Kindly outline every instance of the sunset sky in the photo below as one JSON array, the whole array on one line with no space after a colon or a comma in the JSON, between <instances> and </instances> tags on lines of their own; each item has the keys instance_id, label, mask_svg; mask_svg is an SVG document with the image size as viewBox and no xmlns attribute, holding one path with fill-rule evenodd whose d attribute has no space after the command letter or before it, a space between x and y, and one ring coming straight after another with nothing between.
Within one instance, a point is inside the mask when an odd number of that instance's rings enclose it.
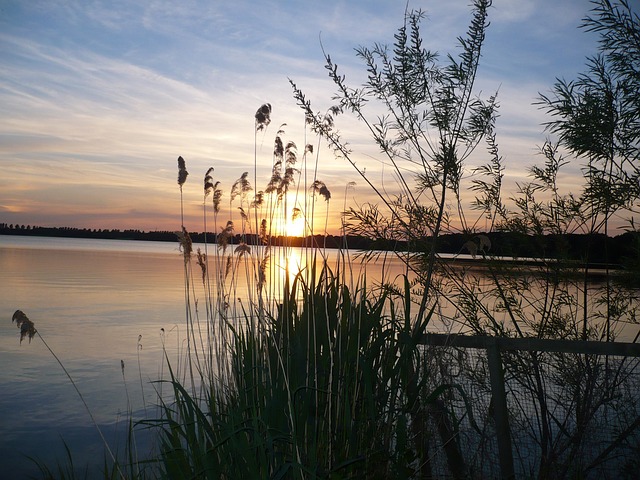
<instances>
[{"instance_id":1,"label":"sunset sky","mask_svg":"<svg viewBox=\"0 0 640 480\"><path fill-rule=\"evenodd\" d=\"M186 226L191 230L202 230L202 178L211 165L227 196L233 182L245 171L254 171L254 113L265 101L273 105L272 124L257 136L259 189L263 189L269 178L274 137L279 125L286 123L284 140L296 142L301 153L306 143L318 143L304 128L304 117L294 101L288 77L297 83L318 110L329 108L334 89L325 72L321 43L354 86L363 80L363 70L353 48L391 42L397 29L402 23L406 2L386 0L260 1L3 0L0 4L0 167L0 222L11 224L154 230L177 230L180 226L180 194L177 182L177 156L184 156L190 174L184 188ZM527 167L542 160L536 149L545 141L544 114L533 104L540 92L548 92L557 76L571 79L584 70L585 57L596 53L596 36L577 28L592 5L586 0L495 0L477 84L484 98L499 89L500 115L497 128L499 146L506 165L506 195L513 193L515 182L523 180ZM456 55L456 37L465 33L470 15L467 0L411 0L408 8L425 10L429 17L422 23L426 48ZM331 151L320 149L318 176L331 189L329 231L336 234L343 206L365 201L372 194L345 162L334 159ZM354 156L375 179L382 180L385 169L356 122L337 124L354 149ZM561 179L566 190L578 189L580 169L576 162ZM357 186L346 189L351 180Z\"/></svg>"}]
</instances>

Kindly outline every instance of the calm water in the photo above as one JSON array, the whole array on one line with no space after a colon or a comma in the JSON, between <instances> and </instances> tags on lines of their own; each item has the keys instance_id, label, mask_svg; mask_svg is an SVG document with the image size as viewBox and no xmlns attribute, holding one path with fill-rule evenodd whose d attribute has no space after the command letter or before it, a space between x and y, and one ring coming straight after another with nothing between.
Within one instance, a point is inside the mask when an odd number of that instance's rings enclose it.
<instances>
[{"instance_id":1,"label":"calm water","mask_svg":"<svg viewBox=\"0 0 640 480\"><path fill-rule=\"evenodd\" d=\"M60 366L38 337L19 343L19 331L10 318L17 309L24 311L73 378L114 451L123 451L128 409L154 408L157 398L149 382L162 376L162 328L168 352L177 354L184 336L185 310L182 256L176 243L0 236L0 356L2 367L0 378L0 479L21 478L37 473L36 467L26 456L36 457L55 468L57 460L66 458L62 439L70 446L76 465L101 464L104 452L100 438L83 404ZM290 260L297 264L301 259L294 254ZM121 360L126 364L123 379Z\"/></svg>"},{"instance_id":2,"label":"calm water","mask_svg":"<svg viewBox=\"0 0 640 480\"><path fill-rule=\"evenodd\" d=\"M161 355L161 327L167 331L184 320L184 296L182 284L182 260L176 244L140 242L17 237L0 236L0 350L2 366L0 377L0 478L21 478L34 471L34 465L22 455L38 457L55 466L55 458L64 458L63 437L80 463L102 459L103 447L82 403L60 366L37 337L30 344L27 339L20 344L18 330L10 318L16 309L22 309L35 324L38 331L56 354L74 379L106 436L116 442L117 433L126 431L127 393L133 408L143 406L139 372L143 372L146 399L154 403L149 378L158 379ZM125 374L123 379L121 360L125 361Z\"/></svg>"},{"instance_id":3,"label":"calm water","mask_svg":"<svg viewBox=\"0 0 640 480\"><path fill-rule=\"evenodd\" d=\"M184 336L185 310L182 256L176 243L0 236L0 373L0 479L24 478L37 473L36 466L24 456L36 457L55 468L56 460L65 458L64 440L73 452L75 465L100 465L104 457L104 448L85 408L62 369L40 339L19 343L19 332L10 317L17 308L24 311L73 378L114 451L124 451L127 413L132 408L135 418L142 418L142 408L153 409L158 400L150 382L167 375L163 371L162 342L164 337L169 355L178 354ZM365 273L371 282L380 277L380 266L368 265ZM390 278L402 272L400 262L391 262ZM354 265L353 278L362 278L364 270ZM301 260L295 249L289 259L295 264ZM627 337L632 338L638 329L635 324ZM433 324L432 328L436 330L446 327ZM125 363L124 378L120 361Z\"/></svg>"}]
</instances>

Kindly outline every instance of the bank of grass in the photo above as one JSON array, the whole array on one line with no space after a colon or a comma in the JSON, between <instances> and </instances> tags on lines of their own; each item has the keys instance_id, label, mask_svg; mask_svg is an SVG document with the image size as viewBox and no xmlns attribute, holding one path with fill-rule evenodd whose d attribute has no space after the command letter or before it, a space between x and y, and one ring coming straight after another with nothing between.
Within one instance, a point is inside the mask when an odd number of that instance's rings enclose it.
<instances>
[{"instance_id":1,"label":"bank of grass","mask_svg":"<svg viewBox=\"0 0 640 480\"><path fill-rule=\"evenodd\" d=\"M279 129L275 137L271 176L264 191L254 192L246 172L231 187L226 197L212 167L204 175L203 216L204 232L211 221L219 232L215 240L195 250L183 221L178 236L184 264L185 329L177 358L165 350L164 376L153 383L160 409L144 408L144 418L135 418L128 401L128 431L126 448L115 454L95 423L105 445L104 478L306 478L414 478L429 464L427 406L452 385L436 388L427 385L428 372L418 343L433 313L433 309L417 323L412 308L412 286L407 277L400 278L399 289L368 283L366 276L354 277L348 250L338 253L339 261L331 265L322 244L303 249L303 267L289 263L290 245L272 245L270 239L283 236L291 215L303 216L308 234L314 235L316 212L326 212L320 228L326 228L330 190L315 174L307 181L307 157L314 153L309 144L299 160L296 143L283 141L284 131ZM43 478L86 478L89 468L74 463L73 452L67 448L67 457L54 467L37 462ZM154 451L144 455L136 443L138 429L152 429ZM185 158L177 159L181 215L184 219L183 191L189 175ZM14 316L23 336L38 335L34 324L19 310ZM256 114L256 132L265 129L270 121L271 106L264 104ZM220 205L227 198L230 212L239 211L239 219L219 220Z\"/></svg>"},{"instance_id":2,"label":"bank of grass","mask_svg":"<svg viewBox=\"0 0 640 480\"><path fill-rule=\"evenodd\" d=\"M171 478L412 478L426 459L421 447L426 444L427 429L416 428L428 405L443 389L428 390L417 342L425 327L409 322L410 304L400 300L401 309L387 316L383 314L390 294L369 295L364 284L352 293L326 266L312 273L313 282L307 285L300 274L285 286L285 295L276 312L266 312L264 323L255 331L248 329L234 331L230 348L231 374L222 385L214 378L200 378L206 386L195 396L171 373L174 403L165 403L162 417L151 423L160 428L161 448L159 459L161 470Z\"/></svg>"},{"instance_id":3,"label":"bank of grass","mask_svg":"<svg viewBox=\"0 0 640 480\"><path fill-rule=\"evenodd\" d=\"M434 282L446 277L451 293L441 284L429 284L436 299L423 305L418 299L422 284L411 280L409 268L389 285L369 283L366 275L353 274L348 251L338 253L338 261L331 263L320 245L304 250L306 262L302 268L289 261L290 246L270 245L270 238L281 236L288 213L284 200L289 188L302 182L296 169L295 144L283 142L279 131L275 143L272 175L266 187L271 196L258 192L251 198L246 173L231 188L230 208L240 203L239 238L233 221L218 219L223 193L210 168L204 176L204 224L212 220L220 235L195 252L184 224L178 236L184 262L185 320L185 350L176 357L165 351L166 376L153 383L160 409L135 420L129 408L127 444L123 451L105 456L103 478L423 478L445 470L455 478L467 478L472 464L481 469L483 460L464 458L457 415L449 402L454 396L474 429L473 412L479 411L445 366L436 362L420 341L428 325L441 317L442 302L456 302L456 320L478 334L521 335L527 326L540 333L549 324L555 329L544 336L581 336L579 321L564 322L571 328L560 330L551 310L546 317L515 308L514 294L536 299L531 279L523 278L524 272L499 270L482 281L464 269L456 270L449 264L438 265ZM302 213L316 210L316 202L330 201L328 187L314 177L310 188L291 200ZM67 457L55 467L39 464L43 478L87 478L85 466L73 464L73 452L67 449ZM552 306L573 306L571 293L552 276L536 280L555 289L546 296ZM528 367L517 376L526 388L545 383L538 360L516 355ZM139 429L152 429L156 450L140 456L135 435ZM34 324L22 313L15 313L23 337L37 335ZM504 303L509 322L499 321L493 309L496 298ZM187 178L186 161L180 157L178 181L181 193ZM536 390L541 405L547 406L546 389ZM476 236L477 250L483 250L483 237ZM479 433L483 442L491 442L491 434ZM469 372L486 382L480 369ZM540 328L527 322L540 317ZM517 361L504 366L516 372ZM446 464L433 465L435 457ZM417 270L429 272L429 264ZM491 268L505 268L498 262Z\"/></svg>"},{"instance_id":4,"label":"bank of grass","mask_svg":"<svg viewBox=\"0 0 640 480\"><path fill-rule=\"evenodd\" d=\"M339 254L340 261L331 266L321 246L305 249L306 266L289 265L288 246L271 246L269 240L286 224L288 188L298 183L294 143L283 143L280 130L276 136L272 176L264 192L258 192L251 203L244 195L250 191L246 173L231 189L231 198L240 200L242 238L259 238L261 245L232 244L235 225L229 220L211 247L218 250L212 257L199 249L195 254L185 227L179 236L184 257L186 317L188 345L185 362L175 367L167 356L169 378L159 382L171 385L172 395L160 397L162 415L140 422L158 431L159 451L148 465L163 478L413 478L430 471L428 408L445 390L461 388L454 385L430 386L427 368L419 342L433 314L434 307L418 321L412 309L412 285L407 276L399 278L398 288L367 284L366 276L354 278L347 252ZM304 215L313 234L313 214L318 200L329 201L331 194L324 183L313 177L309 194L302 193L292 210ZM212 215L216 224L221 194L211 168L205 175L205 200L213 192ZM178 182L182 191L187 177L185 160L180 157ZM271 108L263 105L256 114L257 130L268 114ZM205 303L205 319L200 319L196 305ZM259 235L250 235L255 224ZM314 149L306 147L305 155Z\"/></svg>"}]
</instances>

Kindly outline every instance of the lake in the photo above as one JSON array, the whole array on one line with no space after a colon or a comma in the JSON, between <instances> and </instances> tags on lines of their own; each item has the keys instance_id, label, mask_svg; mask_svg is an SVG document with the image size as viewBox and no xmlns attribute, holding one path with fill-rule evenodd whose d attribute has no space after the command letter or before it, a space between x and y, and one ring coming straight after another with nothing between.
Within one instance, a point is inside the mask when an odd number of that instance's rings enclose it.
<instances>
[{"instance_id":1,"label":"lake","mask_svg":"<svg viewBox=\"0 0 640 480\"><path fill-rule=\"evenodd\" d=\"M58 459L65 463L64 440L70 448L76 465L101 466L104 456L103 444L82 402L62 368L40 339L19 341L19 331L10 319L16 309L24 311L73 379L114 452L124 452L128 413L131 409L137 419L156 411L157 397L151 382L167 376L163 356L163 341L170 357L184 351L185 315L184 264L178 243L9 236L0 236L0 347L2 366L0 379L0 479L15 479L38 474L38 469L26 456L38 458L54 469ZM362 279L365 273L370 284L380 280L382 269L380 261L363 267L359 262L352 262L352 279ZM297 268L305 264L305 255L297 249L290 249L279 259L280 264L287 260ZM388 280L403 272L402 262L387 258L385 268ZM451 324L431 324L434 331L449 331ZM233 295L246 296L246 285L236 285ZM336 251L330 251L328 260L337 266L339 258ZM638 332L635 324L625 336L631 338ZM143 450L149 443L141 437L138 443ZM269 272L270 276L282 275L276 267Z\"/></svg>"},{"instance_id":2,"label":"lake","mask_svg":"<svg viewBox=\"0 0 640 480\"><path fill-rule=\"evenodd\" d=\"M148 383L156 374L161 363L161 327L168 331L184 317L182 260L175 244L141 242L0 236L0 311L4 320L0 324L0 352L3 368L0 374L0 458L2 463L0 474L4 478L20 478L35 472L33 464L22 455L38 457L55 467L55 458L64 458L63 437L81 464L103 458L102 444L79 397L60 366L38 338L20 343L18 330L10 318L17 309L24 311L35 324L36 328L64 365L82 393L96 420L111 440L119 432L126 432L127 389L131 404L139 408L142 402L139 372L143 372L143 381L148 388L145 394L151 401L153 392ZM121 360L125 362L125 375L123 380Z\"/></svg>"},{"instance_id":3,"label":"lake","mask_svg":"<svg viewBox=\"0 0 640 480\"><path fill-rule=\"evenodd\" d=\"M178 243L58 238L0 235L0 337L0 357L3 366L0 377L0 478L15 479L37 474L37 468L26 456L37 457L54 469L57 460L66 458L63 440L69 445L76 465L101 464L105 453L101 440L83 404L60 365L37 336L31 341L19 342L19 329L10 320L15 310L20 309L33 321L38 332L57 356L72 377L113 450L123 451L128 409L155 408L157 397L150 383L165 374L162 345L165 341L169 355L181 351L185 328L184 266ZM298 264L305 262L301 253L295 249L288 253L290 262ZM373 280L373 271L369 266L367 273ZM360 270L353 273L357 279L361 274Z\"/></svg>"}]
</instances>

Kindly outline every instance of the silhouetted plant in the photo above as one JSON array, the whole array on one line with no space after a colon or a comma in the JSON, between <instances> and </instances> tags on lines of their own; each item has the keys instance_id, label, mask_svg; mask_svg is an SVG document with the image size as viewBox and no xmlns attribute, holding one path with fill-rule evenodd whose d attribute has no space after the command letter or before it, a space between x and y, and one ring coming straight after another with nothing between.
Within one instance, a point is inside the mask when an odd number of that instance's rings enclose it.
<instances>
[{"instance_id":1,"label":"silhouetted plant","mask_svg":"<svg viewBox=\"0 0 640 480\"><path fill-rule=\"evenodd\" d=\"M439 234L452 228L454 214L459 228L466 232L470 230L462 204L461 182L465 172L465 162L486 135L495 142L493 131L497 105L495 95L484 101L474 96L474 85L488 22L487 16L491 1L480 0L473 2L473 16L466 36L458 38L461 52L457 58L451 55L442 61L437 53L424 49L420 29L423 11L407 12L404 25L396 34L393 49L379 44L372 48L359 47L356 54L364 61L369 80L360 88L351 88L329 55L325 55L327 69L338 90L336 97L339 103L326 114L315 113L303 93L292 83L296 97L314 131L326 138L339 156L344 157L374 191L385 208L369 204L350 208L347 212L346 230L354 234L373 233L368 226L383 225L385 234L395 239L408 241L426 251L426 263L415 271L424 277L422 283L424 290L418 322L426 311L435 265ZM365 125L382 154L391 164L398 180L396 194L375 185L353 159L348 145L335 129L334 116L349 110ZM387 114L370 120L364 107L375 102L381 103ZM448 210L450 194L455 206L453 212Z\"/></svg>"},{"instance_id":2,"label":"silhouetted plant","mask_svg":"<svg viewBox=\"0 0 640 480\"><path fill-rule=\"evenodd\" d=\"M466 37L459 39L462 52L457 59L450 55L443 62L437 54L423 49L419 26L422 12L409 12L392 48L381 45L356 50L364 61L368 75L363 87L351 88L331 57L325 54L327 71L337 87L337 105L324 114L314 112L309 101L293 82L294 94L314 131L328 140L338 156L351 164L378 197L379 203L367 203L346 209L345 231L390 243L405 241L416 254L397 252L416 276L414 294L421 307L412 321L420 324L428 307L454 309L453 318L438 318L446 326L480 334L609 340L615 338L618 323L635 317L636 302L616 297L609 277L601 296L590 291L590 252L585 250L578 264L563 236L573 233L608 234L608 222L615 215L637 208L639 187L638 166L638 18L625 2L614 6L605 0L594 3L597 17L585 19L585 28L603 32L602 55L589 61L589 72L573 82L557 81L553 97L542 96L542 103L555 118L547 124L550 131L559 135L559 145L549 141L541 148L546 163L530 168L532 180L519 185L510 207L501 194L504 169L495 134L496 96L480 101L472 93L487 23L486 16L490 2L477 1L473 3L474 16ZM615 362L593 358L573 359L585 367L571 372L563 367L564 359L535 353L516 355L508 364L521 388L534 393L540 416L541 476L572 460L585 438L584 422L602 406L611 404L610 389L620 388L627 371ZM351 111L365 126L397 179L396 190L375 182L356 164L353 152L337 130L336 116ZM480 233L481 219L487 220L487 230L507 230L533 237L532 267L492 259L491 242ZM458 262L438 262L439 235L458 229L467 237L460 252L484 259L482 272ZM571 406L563 419L564 434L555 434L555 419L545 381L548 361L567 376L560 384L576 386L562 391L561 397ZM567 153L586 159L584 192L564 193L557 178L567 161ZM484 138L491 159L466 176L465 161ZM463 192L467 189L476 195L469 206ZM563 441L575 442L574 448L560 452ZM480 216L470 216L467 205L480 212ZM414 425L420 424L421 411L415 411ZM378 106L385 114L368 117ZM569 429L569 423L578 418L579 428ZM552 252L548 250L550 234L555 240ZM612 380L601 372L617 372ZM577 388L581 380L589 387Z\"/></svg>"}]
</instances>

